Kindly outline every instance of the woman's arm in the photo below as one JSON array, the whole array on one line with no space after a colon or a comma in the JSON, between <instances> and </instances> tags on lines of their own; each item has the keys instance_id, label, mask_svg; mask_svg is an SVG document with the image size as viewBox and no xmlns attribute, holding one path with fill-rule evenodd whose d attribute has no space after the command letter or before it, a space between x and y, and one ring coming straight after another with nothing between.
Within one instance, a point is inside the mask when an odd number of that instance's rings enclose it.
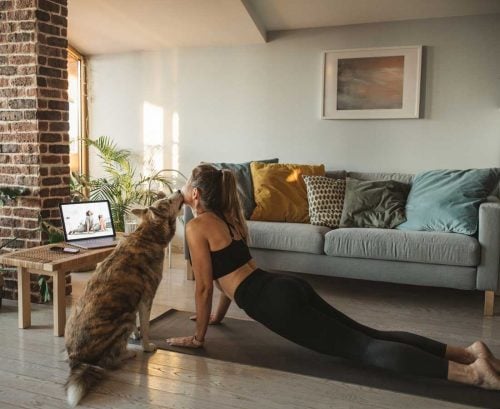
<instances>
[{"instance_id":1,"label":"woman's arm","mask_svg":"<svg viewBox=\"0 0 500 409\"><path fill-rule=\"evenodd\" d=\"M187 226L186 231L186 235L191 257L193 270L195 277L195 297L197 318L196 325L196 340L203 342L207 330L212 306L213 286L213 281L211 260L209 244L207 240L202 233L201 229L196 229L198 223L192 221Z\"/></svg>"},{"instance_id":2,"label":"woman's arm","mask_svg":"<svg viewBox=\"0 0 500 409\"><path fill-rule=\"evenodd\" d=\"M201 229L197 228L198 222L194 218L186 227L186 236L191 256L191 261L193 270L195 277L195 292L196 314L197 315L195 336L188 337L174 338L167 340L171 345L185 346L190 347L197 347L201 346L204 340L209 322L212 307L213 285L213 281L211 260L209 244Z\"/></svg>"}]
</instances>

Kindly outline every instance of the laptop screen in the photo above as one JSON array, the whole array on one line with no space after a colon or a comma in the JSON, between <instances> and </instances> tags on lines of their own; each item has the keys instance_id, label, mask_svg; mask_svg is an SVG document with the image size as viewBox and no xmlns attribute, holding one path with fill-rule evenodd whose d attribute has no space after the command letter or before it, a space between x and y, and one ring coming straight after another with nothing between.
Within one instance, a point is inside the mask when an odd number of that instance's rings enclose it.
<instances>
[{"instance_id":1,"label":"laptop screen","mask_svg":"<svg viewBox=\"0 0 500 409\"><path fill-rule=\"evenodd\" d=\"M108 200L100 201L60 204L60 209L66 242L85 239L92 239L104 237L114 237L115 234Z\"/></svg>"}]
</instances>

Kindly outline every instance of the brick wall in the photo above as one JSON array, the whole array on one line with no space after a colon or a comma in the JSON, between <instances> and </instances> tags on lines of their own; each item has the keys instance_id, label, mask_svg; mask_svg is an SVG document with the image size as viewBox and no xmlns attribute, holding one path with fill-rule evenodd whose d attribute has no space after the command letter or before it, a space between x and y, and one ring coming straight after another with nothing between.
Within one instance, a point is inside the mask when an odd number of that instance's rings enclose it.
<instances>
[{"instance_id":1,"label":"brick wall","mask_svg":"<svg viewBox=\"0 0 500 409\"><path fill-rule=\"evenodd\" d=\"M28 188L28 193L0 209L0 238L19 236L17 247L27 248L39 245L47 239L41 235L38 226L39 215L56 226L60 224L58 203L69 200L69 164L67 70L67 0L0 0L0 186L14 186ZM6 282L13 278L5 275ZM11 282L8 287L16 287Z\"/></svg>"}]
</instances>

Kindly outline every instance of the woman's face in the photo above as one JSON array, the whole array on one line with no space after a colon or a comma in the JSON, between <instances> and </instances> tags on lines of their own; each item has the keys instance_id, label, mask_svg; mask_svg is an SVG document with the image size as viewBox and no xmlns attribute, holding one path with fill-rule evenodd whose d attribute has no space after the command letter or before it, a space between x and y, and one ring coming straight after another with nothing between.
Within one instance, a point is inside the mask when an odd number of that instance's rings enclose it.
<instances>
[{"instance_id":1,"label":"woman's face","mask_svg":"<svg viewBox=\"0 0 500 409\"><path fill-rule=\"evenodd\" d=\"M184 201L184 203L188 205L192 205L193 201L193 189L191 185L191 178L189 178L189 179L186 183L181 189L181 193L183 197Z\"/></svg>"}]
</instances>

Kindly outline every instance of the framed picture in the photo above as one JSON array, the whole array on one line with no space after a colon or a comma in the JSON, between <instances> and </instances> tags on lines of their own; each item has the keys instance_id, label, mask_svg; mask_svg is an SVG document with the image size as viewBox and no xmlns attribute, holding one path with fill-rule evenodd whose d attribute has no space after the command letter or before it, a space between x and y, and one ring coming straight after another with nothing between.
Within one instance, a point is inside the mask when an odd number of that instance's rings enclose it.
<instances>
[{"instance_id":1,"label":"framed picture","mask_svg":"<svg viewBox=\"0 0 500 409\"><path fill-rule=\"evenodd\" d=\"M389 118L419 118L421 66L422 46L399 47L324 51L322 119L366 119Z\"/></svg>"}]
</instances>

